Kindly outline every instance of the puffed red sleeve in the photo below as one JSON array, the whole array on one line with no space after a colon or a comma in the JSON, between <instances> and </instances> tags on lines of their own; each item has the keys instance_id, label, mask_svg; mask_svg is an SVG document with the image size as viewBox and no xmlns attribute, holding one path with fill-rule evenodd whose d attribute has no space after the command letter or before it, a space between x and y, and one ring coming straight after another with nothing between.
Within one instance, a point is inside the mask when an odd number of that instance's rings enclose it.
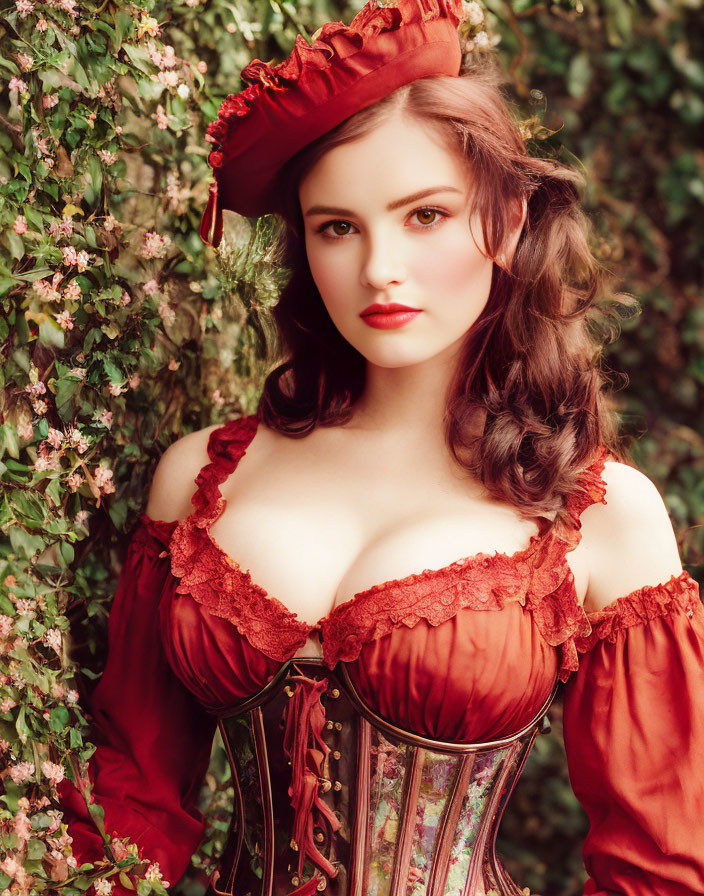
<instances>
[{"instance_id":1,"label":"puffed red sleeve","mask_svg":"<svg viewBox=\"0 0 704 896\"><path fill-rule=\"evenodd\" d=\"M156 522L143 515L129 545L108 622L108 654L105 670L90 699L91 741L97 748L87 764L94 800L104 808L106 833L109 837L128 838L138 845L141 858L158 863L163 877L173 885L182 876L204 833L205 820L195 804L207 770L217 721L205 711L177 677L167 661L160 635L159 605L168 588L175 586L165 545L175 524ZM104 859L102 838L77 787L66 778L59 784L59 800L72 842L74 856L80 864ZM113 876L113 895L135 893L120 886Z\"/></svg>"},{"instance_id":2,"label":"puffed red sleeve","mask_svg":"<svg viewBox=\"0 0 704 896\"><path fill-rule=\"evenodd\" d=\"M580 659L579 670L568 679L564 697L564 737L570 778L575 794L588 815L590 826L582 852L588 876L584 896L623 894L632 896L690 896L704 892L704 615L697 582L685 571L663 584L641 588L588 617L592 632L576 641Z\"/></svg>"}]
</instances>

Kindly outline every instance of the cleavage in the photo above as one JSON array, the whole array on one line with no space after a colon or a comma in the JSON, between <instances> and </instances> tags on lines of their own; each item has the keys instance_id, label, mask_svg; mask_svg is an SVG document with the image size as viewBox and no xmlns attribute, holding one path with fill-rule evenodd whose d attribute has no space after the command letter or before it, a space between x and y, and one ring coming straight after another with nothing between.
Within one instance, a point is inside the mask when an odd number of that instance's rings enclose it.
<instances>
[{"instance_id":1,"label":"cleavage","mask_svg":"<svg viewBox=\"0 0 704 896\"><path fill-rule=\"evenodd\" d=\"M464 508L451 514L445 511L430 515L418 508L369 532L370 519L355 518L351 513L322 507L316 510L287 507L280 498L275 505L265 505L260 501L251 508L245 498L227 508L210 529L211 538L243 571L248 572L254 584L282 603L287 610L312 627L338 606L373 587L393 582L427 570L441 569L479 553L515 553L526 548L538 529L537 522L517 519L514 513L493 511L479 518Z\"/></svg>"}]
</instances>

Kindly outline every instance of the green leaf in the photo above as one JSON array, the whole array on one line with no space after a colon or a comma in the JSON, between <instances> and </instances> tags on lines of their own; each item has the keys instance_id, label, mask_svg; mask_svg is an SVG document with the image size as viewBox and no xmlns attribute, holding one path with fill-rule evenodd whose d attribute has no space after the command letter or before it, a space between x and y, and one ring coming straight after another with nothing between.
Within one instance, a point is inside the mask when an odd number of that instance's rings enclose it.
<instances>
[{"instance_id":1,"label":"green leaf","mask_svg":"<svg viewBox=\"0 0 704 896\"><path fill-rule=\"evenodd\" d=\"M125 888L130 890L134 890L134 886L130 878L125 872L121 871L119 874L119 878L120 882Z\"/></svg>"},{"instance_id":2,"label":"green leaf","mask_svg":"<svg viewBox=\"0 0 704 896\"><path fill-rule=\"evenodd\" d=\"M28 841L26 855L27 859L32 860L39 860L46 853L47 849L46 844L41 840L37 838L33 838Z\"/></svg>"},{"instance_id":3,"label":"green leaf","mask_svg":"<svg viewBox=\"0 0 704 896\"><path fill-rule=\"evenodd\" d=\"M11 255L14 259L21 260L25 253L23 240L21 239L20 235L14 232L14 230L6 229L5 234L5 238L9 246Z\"/></svg>"},{"instance_id":4,"label":"green leaf","mask_svg":"<svg viewBox=\"0 0 704 896\"><path fill-rule=\"evenodd\" d=\"M96 205L100 198L103 180L103 176L101 164L99 158L93 154L88 159L86 175L85 201L90 205Z\"/></svg>"},{"instance_id":5,"label":"green leaf","mask_svg":"<svg viewBox=\"0 0 704 896\"><path fill-rule=\"evenodd\" d=\"M57 732L60 732L69 725L69 710L65 707L61 706L53 708L50 712L50 725L51 729Z\"/></svg>"},{"instance_id":6,"label":"green leaf","mask_svg":"<svg viewBox=\"0 0 704 896\"><path fill-rule=\"evenodd\" d=\"M39 341L45 346L63 349L65 341L65 332L57 322L52 318L48 316L39 323Z\"/></svg>"},{"instance_id":7,"label":"green leaf","mask_svg":"<svg viewBox=\"0 0 704 896\"><path fill-rule=\"evenodd\" d=\"M19 459L19 441L16 426L9 423L0 425L0 447L14 459Z\"/></svg>"}]
</instances>

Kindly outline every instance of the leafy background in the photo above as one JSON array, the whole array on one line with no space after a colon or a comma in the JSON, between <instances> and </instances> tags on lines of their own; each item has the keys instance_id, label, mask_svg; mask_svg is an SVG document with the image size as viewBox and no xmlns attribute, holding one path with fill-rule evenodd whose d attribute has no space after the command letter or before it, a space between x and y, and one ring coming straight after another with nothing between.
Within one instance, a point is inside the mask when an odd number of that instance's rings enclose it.
<instances>
[{"instance_id":1,"label":"leafy background","mask_svg":"<svg viewBox=\"0 0 704 896\"><path fill-rule=\"evenodd\" d=\"M0 562L0 892L80 894L91 886L103 896L116 869L133 871L140 896L164 891L157 869L138 864L133 848L115 868L76 867L54 789L63 774L73 776L93 752L82 708L104 665L107 617L126 538L144 504L155 463L167 445L186 432L254 410L264 371L248 323L274 302L284 274L268 252L267 225L231 219L230 244L219 254L201 244L198 228L210 181L204 132L225 94L239 90L239 71L253 57L277 61L289 52L297 32L309 36L328 19L349 20L362 3L264 0L106 0L102 2L6 0L0 15L0 325L2 344ZM633 438L633 461L658 484L671 513L685 567L702 582L704 547L704 306L699 285L704 281L704 154L697 140L704 116L702 0L566 0L539 2L487 0L487 31L511 73L515 102L524 116L543 123L544 149L583 169L589 181L583 198L593 223L593 251L642 305L642 314L622 320L604 350L624 435ZM559 702L551 712L553 732L539 738L502 825L499 848L514 879L543 894L580 894L584 876L580 853L586 822L565 774ZM232 792L222 746L217 738L200 802L208 818L208 834L175 892L200 896L223 842Z\"/></svg>"}]
</instances>

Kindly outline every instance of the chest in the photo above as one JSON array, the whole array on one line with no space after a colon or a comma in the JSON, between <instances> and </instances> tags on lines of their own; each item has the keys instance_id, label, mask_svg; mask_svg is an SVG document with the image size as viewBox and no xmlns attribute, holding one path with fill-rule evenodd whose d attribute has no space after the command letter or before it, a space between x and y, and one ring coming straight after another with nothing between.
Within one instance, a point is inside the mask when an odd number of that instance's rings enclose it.
<instances>
[{"instance_id":1,"label":"chest","mask_svg":"<svg viewBox=\"0 0 704 896\"><path fill-rule=\"evenodd\" d=\"M371 587L430 569L438 569L478 553L511 555L526 548L539 529L538 518L523 518L515 507L496 501L478 484L456 469L424 457L421 449L382 451L362 440L325 434L317 439L292 440L261 429L235 471L220 487L227 504L209 531L212 539L250 575L253 581L311 626L333 609ZM580 598L586 591L587 563L579 548L568 557ZM314 636L303 652L320 653Z\"/></svg>"}]
</instances>

